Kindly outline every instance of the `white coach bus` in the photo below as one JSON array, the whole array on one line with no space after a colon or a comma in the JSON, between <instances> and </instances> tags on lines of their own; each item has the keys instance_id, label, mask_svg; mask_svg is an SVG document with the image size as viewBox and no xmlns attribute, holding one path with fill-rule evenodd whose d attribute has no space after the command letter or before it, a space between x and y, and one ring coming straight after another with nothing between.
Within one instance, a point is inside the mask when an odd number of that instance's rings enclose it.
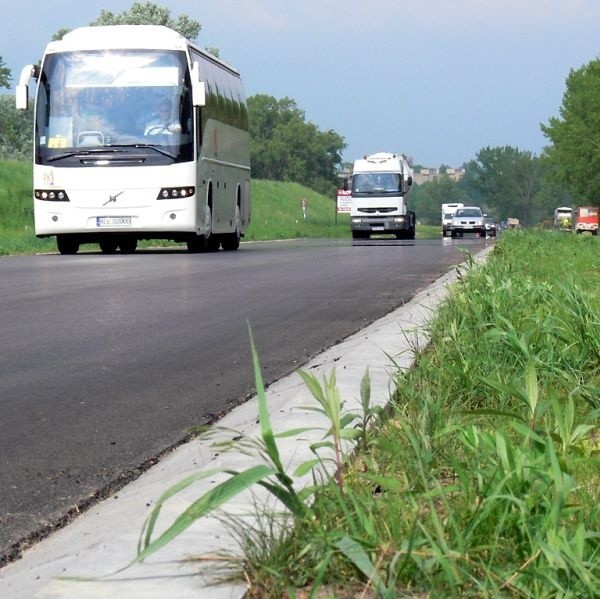
<instances>
[{"instance_id":1,"label":"white coach bus","mask_svg":"<svg viewBox=\"0 0 600 599\"><path fill-rule=\"evenodd\" d=\"M48 44L40 65L24 67L16 91L17 109L28 107L28 83L31 76L37 81L35 112L33 192L35 227L37 237L56 236L58 249L63 254L75 254L83 243L98 243L103 253L134 252L140 239L163 239L186 243L189 252L237 249L250 219L250 173L248 115L241 78L235 69L196 46L174 31L163 26L118 26L79 28Z\"/></svg>"}]
</instances>

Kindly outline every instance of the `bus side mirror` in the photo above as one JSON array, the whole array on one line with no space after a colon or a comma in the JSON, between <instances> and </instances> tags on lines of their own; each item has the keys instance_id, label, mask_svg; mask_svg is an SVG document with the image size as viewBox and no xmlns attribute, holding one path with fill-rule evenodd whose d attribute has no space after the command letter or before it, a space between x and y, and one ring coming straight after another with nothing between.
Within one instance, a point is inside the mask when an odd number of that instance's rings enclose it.
<instances>
[{"instance_id":1,"label":"bus side mirror","mask_svg":"<svg viewBox=\"0 0 600 599\"><path fill-rule=\"evenodd\" d=\"M412 176L409 176L407 179L407 183L408 187L412 186L413 182Z\"/></svg>"},{"instance_id":2,"label":"bus side mirror","mask_svg":"<svg viewBox=\"0 0 600 599\"><path fill-rule=\"evenodd\" d=\"M24 110L28 109L29 97L28 81L32 77L37 77L37 68L33 65L27 65L22 70L20 75L19 82L16 86L15 91L16 110Z\"/></svg>"},{"instance_id":3,"label":"bus side mirror","mask_svg":"<svg viewBox=\"0 0 600 599\"><path fill-rule=\"evenodd\" d=\"M16 110L26 110L28 107L29 94L28 93L28 86L19 84L15 89L15 94Z\"/></svg>"},{"instance_id":4,"label":"bus side mirror","mask_svg":"<svg viewBox=\"0 0 600 599\"><path fill-rule=\"evenodd\" d=\"M202 107L206 105L206 92L205 83L200 81L193 83L192 88L192 98L194 106Z\"/></svg>"},{"instance_id":5,"label":"bus side mirror","mask_svg":"<svg viewBox=\"0 0 600 599\"><path fill-rule=\"evenodd\" d=\"M206 90L205 83L200 80L200 64L196 60L193 64L191 73L192 83L192 102L194 106L201 107L206 105Z\"/></svg>"}]
</instances>

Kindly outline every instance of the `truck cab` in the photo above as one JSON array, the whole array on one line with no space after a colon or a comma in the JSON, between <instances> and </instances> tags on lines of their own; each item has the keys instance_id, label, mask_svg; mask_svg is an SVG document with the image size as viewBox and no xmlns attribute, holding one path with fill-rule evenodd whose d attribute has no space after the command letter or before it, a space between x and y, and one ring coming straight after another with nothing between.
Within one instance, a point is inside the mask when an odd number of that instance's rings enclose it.
<instances>
[{"instance_id":1,"label":"truck cab","mask_svg":"<svg viewBox=\"0 0 600 599\"><path fill-rule=\"evenodd\" d=\"M573 210L571 207L563 206L555 209L554 214L553 224L554 228L559 230L566 231L572 231L573 225Z\"/></svg>"},{"instance_id":2,"label":"truck cab","mask_svg":"<svg viewBox=\"0 0 600 599\"><path fill-rule=\"evenodd\" d=\"M575 229L578 234L588 232L595 236L598 234L599 216L599 210L597 206L579 206L576 211Z\"/></svg>"},{"instance_id":3,"label":"truck cab","mask_svg":"<svg viewBox=\"0 0 600 599\"><path fill-rule=\"evenodd\" d=\"M373 234L393 234L398 239L415 239L416 212L407 210L406 200L413 182L412 171L405 156L400 154L385 153L381 152L355 161L351 181L351 196L350 225L353 239L367 239Z\"/></svg>"}]
</instances>

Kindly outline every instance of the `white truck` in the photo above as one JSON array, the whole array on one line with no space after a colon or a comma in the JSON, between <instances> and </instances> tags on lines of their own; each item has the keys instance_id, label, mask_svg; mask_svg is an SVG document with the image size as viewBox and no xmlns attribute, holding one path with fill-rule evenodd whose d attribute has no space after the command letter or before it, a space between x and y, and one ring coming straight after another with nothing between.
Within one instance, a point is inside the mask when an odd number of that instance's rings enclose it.
<instances>
[{"instance_id":1,"label":"white truck","mask_svg":"<svg viewBox=\"0 0 600 599\"><path fill-rule=\"evenodd\" d=\"M464 203L443 203L441 212L442 216L442 236L444 237L451 232L451 227L452 219L457 210L464 207Z\"/></svg>"},{"instance_id":2,"label":"white truck","mask_svg":"<svg viewBox=\"0 0 600 599\"><path fill-rule=\"evenodd\" d=\"M393 234L398 239L414 239L416 218L414 211L408 210L406 201L413 182L412 170L405 155L381 152L355 160L351 180L351 196L350 225L353 239L367 239L373 234ZM344 184L344 189L350 188L350 183L348 179Z\"/></svg>"}]
</instances>

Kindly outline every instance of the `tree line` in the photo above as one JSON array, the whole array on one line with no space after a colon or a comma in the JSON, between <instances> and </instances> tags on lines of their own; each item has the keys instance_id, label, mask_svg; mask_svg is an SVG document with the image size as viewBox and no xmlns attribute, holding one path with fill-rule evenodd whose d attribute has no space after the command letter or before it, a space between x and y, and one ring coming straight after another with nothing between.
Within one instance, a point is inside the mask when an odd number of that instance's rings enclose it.
<instances>
[{"instance_id":1,"label":"tree line","mask_svg":"<svg viewBox=\"0 0 600 599\"><path fill-rule=\"evenodd\" d=\"M560 205L600 205L600 59L596 59L569 74L559 115L540 127L550 143L539 156L510 146L482 148L464 167L465 175L458 183L443 175L435 181L415 186L411 201L422 224L439 224L441 204L454 201L478 205L498 220L516 216L526 225L538 224L549 218L554 208ZM333 198L343 164L342 153L346 146L344 137L333 130L323 131L307 120L304 111L290 98L277 99L263 93L248 98L253 178L298 182ZM185 15L173 18L168 9L149 1L136 2L129 9L117 14L105 10L89 25L134 24L157 24L169 26L194 41L201 30L201 24ZM13 95L0 94L0 159L30 159L33 122L30 114L15 111ZM12 74L0 55L0 87L10 88ZM60 39L68 30L60 29L52 39ZM218 56L218 49L206 48L210 52Z\"/></svg>"}]
</instances>

